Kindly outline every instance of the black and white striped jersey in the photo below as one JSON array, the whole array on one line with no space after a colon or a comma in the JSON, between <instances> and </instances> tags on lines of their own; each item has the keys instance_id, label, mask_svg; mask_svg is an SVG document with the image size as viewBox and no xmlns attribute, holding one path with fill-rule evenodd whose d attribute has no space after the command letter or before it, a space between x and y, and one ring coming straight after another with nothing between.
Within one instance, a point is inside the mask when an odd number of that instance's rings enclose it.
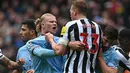
<instances>
[{"instance_id":1,"label":"black and white striped jersey","mask_svg":"<svg viewBox=\"0 0 130 73\"><path fill-rule=\"evenodd\" d=\"M118 55L119 55L120 60L119 61L119 66L121 66L121 67L130 71L130 58L119 46L115 45L113 47Z\"/></svg>"},{"instance_id":2,"label":"black and white striped jersey","mask_svg":"<svg viewBox=\"0 0 130 73\"><path fill-rule=\"evenodd\" d=\"M86 50L78 51L74 50L70 48L68 53L68 57L66 62L65 65L64 69L64 73L95 73L95 65L97 57L97 55L102 43L101 44L101 40L102 34L101 29L98 24L94 23L96 22L91 21L86 18L81 18L83 19L75 20L71 21L67 23L65 27L64 26L61 33L63 34L63 36L59 41L59 43L64 45L67 46L67 43L70 41L80 41L84 43L86 47Z\"/></svg>"}]
</instances>

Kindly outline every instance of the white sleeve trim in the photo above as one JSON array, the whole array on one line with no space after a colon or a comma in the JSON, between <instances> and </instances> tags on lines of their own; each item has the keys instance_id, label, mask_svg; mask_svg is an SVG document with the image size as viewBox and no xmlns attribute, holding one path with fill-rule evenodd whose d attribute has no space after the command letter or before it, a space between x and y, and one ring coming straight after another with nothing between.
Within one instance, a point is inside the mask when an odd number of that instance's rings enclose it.
<instances>
[{"instance_id":1,"label":"white sleeve trim","mask_svg":"<svg viewBox=\"0 0 130 73\"><path fill-rule=\"evenodd\" d=\"M69 40L62 38L60 38L58 44L61 44L65 46L66 47L69 41Z\"/></svg>"}]
</instances>

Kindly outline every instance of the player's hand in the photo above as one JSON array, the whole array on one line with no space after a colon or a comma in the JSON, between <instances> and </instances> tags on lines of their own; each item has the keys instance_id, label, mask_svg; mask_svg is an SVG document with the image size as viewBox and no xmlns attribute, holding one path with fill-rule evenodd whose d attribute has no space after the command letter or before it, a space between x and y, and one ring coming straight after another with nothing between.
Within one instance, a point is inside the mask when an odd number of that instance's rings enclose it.
<instances>
[{"instance_id":1,"label":"player's hand","mask_svg":"<svg viewBox=\"0 0 130 73\"><path fill-rule=\"evenodd\" d=\"M23 58L20 58L17 62L17 64L19 67L24 65L25 61Z\"/></svg>"},{"instance_id":2,"label":"player's hand","mask_svg":"<svg viewBox=\"0 0 130 73\"><path fill-rule=\"evenodd\" d=\"M32 70L29 70L25 73L34 73L36 71Z\"/></svg>"},{"instance_id":3,"label":"player's hand","mask_svg":"<svg viewBox=\"0 0 130 73\"><path fill-rule=\"evenodd\" d=\"M2 53L1 49L0 48L0 61L4 56Z\"/></svg>"},{"instance_id":4,"label":"player's hand","mask_svg":"<svg viewBox=\"0 0 130 73\"><path fill-rule=\"evenodd\" d=\"M82 50L85 50L85 46L82 42L78 41L73 41L72 43L72 41L68 43L68 46L75 50L80 50L78 51Z\"/></svg>"},{"instance_id":5,"label":"player's hand","mask_svg":"<svg viewBox=\"0 0 130 73\"><path fill-rule=\"evenodd\" d=\"M9 69L15 69L19 68L24 65L25 62L24 59L21 58L16 62L10 60L8 66Z\"/></svg>"},{"instance_id":6,"label":"player's hand","mask_svg":"<svg viewBox=\"0 0 130 73\"><path fill-rule=\"evenodd\" d=\"M54 36L52 35L54 34L48 33L44 35L46 36L45 37L46 41L50 42L53 41Z\"/></svg>"},{"instance_id":7,"label":"player's hand","mask_svg":"<svg viewBox=\"0 0 130 73\"><path fill-rule=\"evenodd\" d=\"M122 73L130 73L130 71L126 70Z\"/></svg>"}]
</instances>

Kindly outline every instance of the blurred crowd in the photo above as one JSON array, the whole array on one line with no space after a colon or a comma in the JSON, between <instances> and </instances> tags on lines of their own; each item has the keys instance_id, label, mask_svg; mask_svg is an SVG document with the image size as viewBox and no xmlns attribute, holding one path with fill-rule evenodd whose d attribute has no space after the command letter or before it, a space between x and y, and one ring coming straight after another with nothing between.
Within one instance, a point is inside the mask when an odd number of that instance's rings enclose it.
<instances>
[{"instance_id":1,"label":"blurred crowd","mask_svg":"<svg viewBox=\"0 0 130 73\"><path fill-rule=\"evenodd\" d=\"M5 55L11 59L11 60L15 60L18 48L22 46L24 44L20 38L20 34L19 34L21 22L24 20L29 19L36 19L46 12L49 12L53 14L57 17L58 22L58 26L59 28L56 34L58 36L59 36L62 25L63 26L70 20L69 11L70 6L71 4L71 0L0 0L0 47L2 50L4 55ZM86 0L86 2L88 5L88 12L87 14L88 18L100 24L101 25L108 25L117 26L121 25L127 27L125 28L130 28L130 0ZM0 73L9 73L9 71L4 68L5 67L0 66Z\"/></svg>"}]
</instances>

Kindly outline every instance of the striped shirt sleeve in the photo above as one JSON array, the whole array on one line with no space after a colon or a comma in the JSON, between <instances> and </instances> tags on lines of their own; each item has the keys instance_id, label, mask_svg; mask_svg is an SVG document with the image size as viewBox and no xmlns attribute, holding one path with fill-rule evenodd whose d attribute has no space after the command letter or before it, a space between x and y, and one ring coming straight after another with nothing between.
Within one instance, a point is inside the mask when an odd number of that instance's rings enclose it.
<instances>
[{"instance_id":1,"label":"striped shirt sleeve","mask_svg":"<svg viewBox=\"0 0 130 73\"><path fill-rule=\"evenodd\" d=\"M116 51L119 55L120 58L119 65L125 69L129 70L130 72L130 58L121 48L117 48Z\"/></svg>"}]
</instances>

